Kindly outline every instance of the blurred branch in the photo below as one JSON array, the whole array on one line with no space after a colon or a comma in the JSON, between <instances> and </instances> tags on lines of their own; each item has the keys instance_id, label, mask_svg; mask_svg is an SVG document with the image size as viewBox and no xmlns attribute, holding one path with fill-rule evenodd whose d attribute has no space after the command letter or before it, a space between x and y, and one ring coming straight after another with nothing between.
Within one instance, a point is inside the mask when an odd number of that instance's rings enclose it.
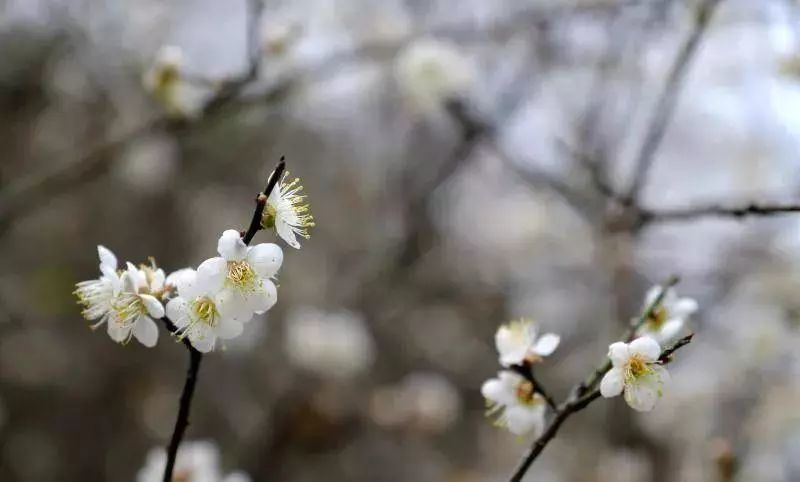
<instances>
[{"instance_id":1,"label":"blurred branch","mask_svg":"<svg viewBox=\"0 0 800 482\"><path fill-rule=\"evenodd\" d=\"M691 221L699 218L708 217L733 218L741 219L747 217L767 217L800 212L800 204L756 204L752 203L739 207L726 207L718 205L714 205L669 209L641 210L642 223Z\"/></svg>"},{"instance_id":2,"label":"blurred branch","mask_svg":"<svg viewBox=\"0 0 800 482\"><path fill-rule=\"evenodd\" d=\"M556 408L555 415L550 421L544 431L537 439L524 457L511 477L509 482L520 482L532 464L548 444L555 436L563 423L573 414L585 408L593 401L600 397L600 390L597 386L601 379L613 366L609 358L585 381L574 386L569 397ZM650 318L661 303L668 289L679 281L676 277L672 277L664 283L658 296L645 308L637 319L629 328L623 337L626 342L630 342L634 337L637 330ZM659 360L667 359L677 350L689 343L692 337L688 335L671 347L662 351Z\"/></svg>"},{"instance_id":3,"label":"blurred branch","mask_svg":"<svg viewBox=\"0 0 800 482\"><path fill-rule=\"evenodd\" d=\"M694 15L694 22L693 27L688 36L684 41L672 65L651 117L643 140L634 163L634 172L631 184L623 197L624 205L635 205L646 182L656 153L660 145L673 114L688 70L715 11L722 0L703 0Z\"/></svg>"}]
</instances>

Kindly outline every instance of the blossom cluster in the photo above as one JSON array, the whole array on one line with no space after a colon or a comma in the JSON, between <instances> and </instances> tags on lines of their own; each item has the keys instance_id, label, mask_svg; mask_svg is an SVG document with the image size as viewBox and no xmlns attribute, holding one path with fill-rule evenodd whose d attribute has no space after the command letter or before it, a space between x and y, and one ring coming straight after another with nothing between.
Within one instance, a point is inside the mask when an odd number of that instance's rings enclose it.
<instances>
[{"instance_id":1,"label":"blossom cluster","mask_svg":"<svg viewBox=\"0 0 800 482\"><path fill-rule=\"evenodd\" d=\"M602 396L608 398L624 394L624 398L630 407L638 411L651 411L663 393L664 386L669 380L669 374L661 363L662 345L674 341L685 325L689 316L697 310L697 303L689 298L679 298L672 287L662 293L662 287L654 287L645 296L644 311L648 316L637 326L630 343L619 341L610 345L608 355L610 365L600 382L599 391ZM484 382L481 391L489 408L489 415L497 415L497 424L518 435L532 434L539 437L544 428L548 402L543 393L542 387L536 385L533 368L556 350L560 342L560 336L550 333L539 336L537 326L533 321L519 320L501 326L495 334L495 343L502 369L496 377Z\"/></svg>"},{"instance_id":2,"label":"blossom cluster","mask_svg":"<svg viewBox=\"0 0 800 482\"><path fill-rule=\"evenodd\" d=\"M273 307L277 300L277 289L274 281L283 262L283 250L275 243L263 243L253 246L246 245L239 231L230 229L223 232L217 244L218 256L203 261L196 269L184 268L167 275L151 257L150 263L138 265L128 262L121 268L116 255L106 247L98 246L100 278L77 283L75 292L86 319L94 321L93 330L105 324L111 340L124 344L135 338L146 347L155 347L159 334L156 320L162 320L179 339L188 339L192 346L200 352L210 352L219 340L233 339L242 333L244 324ZM314 225L298 179L285 184L285 177L276 184L265 203L260 226L273 229L293 248L301 248L296 236L308 238L308 228Z\"/></svg>"}]
</instances>

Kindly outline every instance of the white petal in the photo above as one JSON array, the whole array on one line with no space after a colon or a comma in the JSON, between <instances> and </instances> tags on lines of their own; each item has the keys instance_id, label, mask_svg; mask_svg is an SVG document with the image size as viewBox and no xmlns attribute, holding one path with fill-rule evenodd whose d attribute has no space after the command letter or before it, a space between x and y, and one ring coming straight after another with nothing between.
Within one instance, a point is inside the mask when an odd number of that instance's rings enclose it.
<instances>
[{"instance_id":1,"label":"white petal","mask_svg":"<svg viewBox=\"0 0 800 482\"><path fill-rule=\"evenodd\" d=\"M615 342L609 346L608 356L612 362L614 367L619 367L624 365L628 360L630 355L629 350L628 344L621 342Z\"/></svg>"},{"instance_id":2,"label":"white petal","mask_svg":"<svg viewBox=\"0 0 800 482\"><path fill-rule=\"evenodd\" d=\"M154 318L160 318L164 316L165 312L164 307L160 301L156 298L150 295L143 294L138 296L142 301L150 316Z\"/></svg>"},{"instance_id":3,"label":"white petal","mask_svg":"<svg viewBox=\"0 0 800 482\"><path fill-rule=\"evenodd\" d=\"M653 409L657 401L662 395L663 386L668 382L669 378L668 372L662 366L652 366L653 374L636 379L632 384L626 386L624 397L626 401L634 410L641 411L649 411Z\"/></svg>"},{"instance_id":4,"label":"white petal","mask_svg":"<svg viewBox=\"0 0 800 482\"><path fill-rule=\"evenodd\" d=\"M194 269L189 269L177 276L173 277L173 280L178 291L179 296L184 298L187 300L193 300L201 294L197 288L197 273Z\"/></svg>"},{"instance_id":5,"label":"white petal","mask_svg":"<svg viewBox=\"0 0 800 482\"><path fill-rule=\"evenodd\" d=\"M181 284L181 280L188 276L193 276L194 269L190 268L183 268L171 273L167 276L165 281L165 285L179 286Z\"/></svg>"},{"instance_id":6,"label":"white petal","mask_svg":"<svg viewBox=\"0 0 800 482\"><path fill-rule=\"evenodd\" d=\"M135 324L133 330L133 334L142 345L150 348L156 345L158 337L158 328L155 322L147 316L141 315Z\"/></svg>"},{"instance_id":7,"label":"white petal","mask_svg":"<svg viewBox=\"0 0 800 482\"><path fill-rule=\"evenodd\" d=\"M242 334L243 328L243 324L237 321L231 320L226 320L224 318L216 328L216 333L220 338L225 339L229 339L237 337Z\"/></svg>"},{"instance_id":8,"label":"white petal","mask_svg":"<svg viewBox=\"0 0 800 482\"><path fill-rule=\"evenodd\" d=\"M165 284L165 277L166 279L165 273L163 269L159 268L153 272L152 280L151 278L150 283L150 291L154 292L162 290Z\"/></svg>"},{"instance_id":9,"label":"white petal","mask_svg":"<svg viewBox=\"0 0 800 482\"><path fill-rule=\"evenodd\" d=\"M207 353L211 351L214 347L216 341L216 337L212 335L206 335L205 337L197 339L191 339L191 343L194 348L203 353Z\"/></svg>"},{"instance_id":10,"label":"white petal","mask_svg":"<svg viewBox=\"0 0 800 482\"><path fill-rule=\"evenodd\" d=\"M275 222L276 231L280 237L284 239L284 241L292 247L296 249L300 249L300 243L296 239L295 233L289 225L281 218L283 217L278 216Z\"/></svg>"},{"instance_id":11,"label":"white petal","mask_svg":"<svg viewBox=\"0 0 800 482\"><path fill-rule=\"evenodd\" d=\"M548 356L554 352L559 345L560 341L560 336L553 334L545 334L539 339L533 349L533 352L541 356Z\"/></svg>"},{"instance_id":12,"label":"white petal","mask_svg":"<svg viewBox=\"0 0 800 482\"><path fill-rule=\"evenodd\" d=\"M113 319L109 319L107 323L107 331L111 339L116 342L121 343L125 341L128 337L130 329L122 326L116 323Z\"/></svg>"},{"instance_id":13,"label":"white petal","mask_svg":"<svg viewBox=\"0 0 800 482\"><path fill-rule=\"evenodd\" d=\"M622 393L624 380L623 377L623 373L621 368L613 368L607 372L601 381L600 386L600 392L603 397L608 398L615 397Z\"/></svg>"},{"instance_id":14,"label":"white petal","mask_svg":"<svg viewBox=\"0 0 800 482\"><path fill-rule=\"evenodd\" d=\"M665 344L674 340L683 327L685 323L683 318L673 318L665 323L657 333L655 337L659 344Z\"/></svg>"},{"instance_id":15,"label":"white petal","mask_svg":"<svg viewBox=\"0 0 800 482\"><path fill-rule=\"evenodd\" d=\"M522 363L528 352L530 346L526 339L515 332L507 325L501 325L498 329L495 335L495 344L498 352L501 365L508 366Z\"/></svg>"},{"instance_id":16,"label":"white petal","mask_svg":"<svg viewBox=\"0 0 800 482\"><path fill-rule=\"evenodd\" d=\"M177 297L169 301L166 306L166 316L172 321L174 325L180 328L184 326L188 323L188 305L185 299Z\"/></svg>"},{"instance_id":17,"label":"white petal","mask_svg":"<svg viewBox=\"0 0 800 482\"><path fill-rule=\"evenodd\" d=\"M661 347L652 337L646 336L642 336L631 342L629 346L630 356L639 355L646 361L654 361L659 358L661 351Z\"/></svg>"},{"instance_id":18,"label":"white petal","mask_svg":"<svg viewBox=\"0 0 800 482\"><path fill-rule=\"evenodd\" d=\"M116 270L118 266L118 261L114 253L102 245L98 245L97 248L101 267L107 267L112 270Z\"/></svg>"},{"instance_id":19,"label":"white petal","mask_svg":"<svg viewBox=\"0 0 800 482\"><path fill-rule=\"evenodd\" d=\"M123 273L120 279L121 281L121 287L122 291L129 293L137 293L138 291L135 274L128 270Z\"/></svg>"},{"instance_id":20,"label":"white petal","mask_svg":"<svg viewBox=\"0 0 800 482\"><path fill-rule=\"evenodd\" d=\"M212 296L221 290L224 284L227 273L227 262L222 257L215 257L204 261L197 269L196 284L197 291L203 295Z\"/></svg>"},{"instance_id":21,"label":"white petal","mask_svg":"<svg viewBox=\"0 0 800 482\"><path fill-rule=\"evenodd\" d=\"M517 435L522 435L533 432L534 436L538 436L541 432L544 426L544 405L537 405L533 407L519 406L514 406L506 408L503 417L507 424L508 430Z\"/></svg>"},{"instance_id":22,"label":"white petal","mask_svg":"<svg viewBox=\"0 0 800 482\"><path fill-rule=\"evenodd\" d=\"M127 265L126 273L128 273L131 279L135 286L134 292L138 292L139 289L147 286L147 279L145 273L134 265L133 263L127 261L126 265Z\"/></svg>"},{"instance_id":23,"label":"white petal","mask_svg":"<svg viewBox=\"0 0 800 482\"><path fill-rule=\"evenodd\" d=\"M277 303L277 290L274 284L269 280L263 280L263 289L255 292L250 297L247 302L248 306L254 313L258 313L260 314L265 312L272 308Z\"/></svg>"},{"instance_id":24,"label":"white petal","mask_svg":"<svg viewBox=\"0 0 800 482\"><path fill-rule=\"evenodd\" d=\"M238 231L234 230L225 230L219 239L217 249L219 254L227 261L240 261L244 259L247 253L247 247L243 241Z\"/></svg>"},{"instance_id":25,"label":"white petal","mask_svg":"<svg viewBox=\"0 0 800 482\"><path fill-rule=\"evenodd\" d=\"M264 278L269 278L275 276L282 265L283 257L283 251L279 246L273 243L261 243L249 249L247 253L247 261L260 276Z\"/></svg>"},{"instance_id":26,"label":"white petal","mask_svg":"<svg viewBox=\"0 0 800 482\"><path fill-rule=\"evenodd\" d=\"M481 390L482 395L488 400L500 405L507 405L513 402L514 398L514 393L510 391L510 387L499 378L494 378L487 381L482 385Z\"/></svg>"},{"instance_id":27,"label":"white petal","mask_svg":"<svg viewBox=\"0 0 800 482\"><path fill-rule=\"evenodd\" d=\"M243 295L236 291L230 288L225 288L218 293L214 298L215 305L222 318L234 320L241 322L247 322L252 318L253 312L248 305Z\"/></svg>"},{"instance_id":28,"label":"white petal","mask_svg":"<svg viewBox=\"0 0 800 482\"><path fill-rule=\"evenodd\" d=\"M693 299L689 298L681 298L671 307L670 314L671 317L687 318L698 310L699 306L697 302Z\"/></svg>"}]
</instances>

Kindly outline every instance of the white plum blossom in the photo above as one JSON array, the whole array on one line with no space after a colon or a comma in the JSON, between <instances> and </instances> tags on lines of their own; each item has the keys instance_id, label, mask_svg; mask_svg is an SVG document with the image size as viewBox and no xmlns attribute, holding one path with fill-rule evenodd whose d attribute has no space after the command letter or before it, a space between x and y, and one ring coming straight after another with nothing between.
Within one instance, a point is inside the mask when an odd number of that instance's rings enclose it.
<instances>
[{"instance_id":1,"label":"white plum blossom","mask_svg":"<svg viewBox=\"0 0 800 482\"><path fill-rule=\"evenodd\" d=\"M452 43L431 39L422 39L413 43L401 52L395 64L395 76L399 86L406 96L414 109L424 112L438 109L446 101L464 94L472 85L476 76L476 69L472 62Z\"/></svg>"},{"instance_id":2,"label":"white plum blossom","mask_svg":"<svg viewBox=\"0 0 800 482\"><path fill-rule=\"evenodd\" d=\"M698 308L698 304L694 299L678 296L674 288L668 288L659 304L652 312L650 317L636 333L640 336L645 335L651 337L662 345L674 340L686 323L688 319ZM647 293L644 303L644 310L655 302L662 289L660 286L654 286Z\"/></svg>"},{"instance_id":3,"label":"white plum blossom","mask_svg":"<svg viewBox=\"0 0 800 482\"><path fill-rule=\"evenodd\" d=\"M217 338L230 339L240 335L243 329L242 323L234 319L233 314L238 310L233 306L235 302L223 290L226 280L227 270L226 263L219 258L204 261L195 272L185 272L178 280L178 296L169 301L166 308L166 313L177 329L176 334L180 337L187 337L194 348L201 352L209 352L214 348Z\"/></svg>"},{"instance_id":4,"label":"white plum blossom","mask_svg":"<svg viewBox=\"0 0 800 482\"><path fill-rule=\"evenodd\" d=\"M657 401L662 395L663 386L669 381L669 375L666 369L657 362L661 352L661 347L654 339L645 336L636 339L630 343L617 342L610 345L608 356L612 363L612 367L605 375L601 381L600 392L603 397L609 398L617 396L624 392L624 398L630 407L638 411L649 411L653 409Z\"/></svg>"},{"instance_id":5,"label":"white plum blossom","mask_svg":"<svg viewBox=\"0 0 800 482\"><path fill-rule=\"evenodd\" d=\"M164 282L164 273L153 264L152 267L140 269L128 262L126 271L117 272L118 262L116 257L109 249L98 245L98 253L100 260L101 278L78 283L75 293L80 304L84 304L83 316L89 320L99 320L91 327L94 329L105 323L110 337L118 343L127 343L132 336L149 348L154 346L158 338L158 327L152 318L160 318L164 316L164 307L157 297L150 293L161 294L156 290L163 290Z\"/></svg>"},{"instance_id":6,"label":"white plum blossom","mask_svg":"<svg viewBox=\"0 0 800 482\"><path fill-rule=\"evenodd\" d=\"M267 199L261 223L264 228L273 229L287 244L298 250L301 246L297 239L297 236L307 239L311 238L308 229L315 226L314 218L310 212L310 207L307 201L307 197L303 192L303 187L299 178L294 178L291 182L287 182L288 170L277 183Z\"/></svg>"},{"instance_id":7,"label":"white plum blossom","mask_svg":"<svg viewBox=\"0 0 800 482\"><path fill-rule=\"evenodd\" d=\"M89 321L99 320L91 327L94 329L107 322L112 313L112 305L121 288L121 280L117 271L118 261L113 252L103 246L98 246L97 250L100 261L99 268L102 275L97 279L84 281L77 283L74 293L78 299L78 303L84 306L81 314Z\"/></svg>"},{"instance_id":8,"label":"white plum blossom","mask_svg":"<svg viewBox=\"0 0 800 482\"><path fill-rule=\"evenodd\" d=\"M262 243L252 247L245 245L237 230L225 230L218 241L218 252L220 256L206 261L224 269L225 273L223 289L223 299L230 305L230 316L240 322L248 322L254 314L262 314L271 308L277 302L277 290L270 278L275 277L283 262L283 252L278 245L271 243Z\"/></svg>"},{"instance_id":9,"label":"white plum blossom","mask_svg":"<svg viewBox=\"0 0 800 482\"><path fill-rule=\"evenodd\" d=\"M165 313L164 307L159 299L152 295L150 289L151 284L146 273L131 263L127 263L127 268L120 277L121 285L121 290L112 303L112 313L108 323L108 333L113 340L122 343L126 343L134 336L139 342L148 347L155 346L158 338L158 328L153 318L158 319L163 317ZM161 285L163 288L163 271L161 271L161 281L156 281L155 286Z\"/></svg>"},{"instance_id":10,"label":"white plum blossom","mask_svg":"<svg viewBox=\"0 0 800 482\"><path fill-rule=\"evenodd\" d=\"M535 363L554 352L560 343L560 336L550 333L538 337L538 328L535 322L528 320L517 320L501 326L496 333L495 342L499 355L500 364L506 367L526 363Z\"/></svg>"},{"instance_id":11,"label":"white plum blossom","mask_svg":"<svg viewBox=\"0 0 800 482\"><path fill-rule=\"evenodd\" d=\"M329 379L344 380L359 375L373 362L375 354L374 342L362 317L350 312L340 312L330 313L311 308L299 308L288 315L285 336L285 346L291 362L295 365Z\"/></svg>"},{"instance_id":12,"label":"white plum blossom","mask_svg":"<svg viewBox=\"0 0 800 482\"><path fill-rule=\"evenodd\" d=\"M177 482L250 482L252 478L240 471L223 476L220 464L220 456L218 447L212 441L189 441L181 444L177 454L172 481ZM137 474L136 482L162 482L167 459L164 448L154 448L148 454L144 465Z\"/></svg>"},{"instance_id":13,"label":"white plum blossom","mask_svg":"<svg viewBox=\"0 0 800 482\"><path fill-rule=\"evenodd\" d=\"M214 85L202 85L189 81L181 71L185 69L186 63L184 52L180 47L173 45L165 45L160 48L156 54L153 64L145 71L142 81L144 86L164 107L169 115L180 117L196 117L201 113L206 100L214 91Z\"/></svg>"},{"instance_id":14,"label":"white plum blossom","mask_svg":"<svg viewBox=\"0 0 800 482\"><path fill-rule=\"evenodd\" d=\"M510 371L500 371L497 378L490 379L483 384L481 391L487 402L489 415L498 414L497 425L505 428L517 435L524 435L532 432L534 436L539 436L544 428L546 405L545 399L535 391L533 383L527 380L520 375Z\"/></svg>"}]
</instances>

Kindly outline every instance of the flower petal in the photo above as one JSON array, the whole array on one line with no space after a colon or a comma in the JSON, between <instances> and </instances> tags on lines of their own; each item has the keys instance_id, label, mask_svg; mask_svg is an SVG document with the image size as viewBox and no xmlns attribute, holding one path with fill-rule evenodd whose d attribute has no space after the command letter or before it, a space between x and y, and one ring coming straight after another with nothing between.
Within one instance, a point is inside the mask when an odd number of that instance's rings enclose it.
<instances>
[{"instance_id":1,"label":"flower petal","mask_svg":"<svg viewBox=\"0 0 800 482\"><path fill-rule=\"evenodd\" d=\"M188 314L188 303L181 297L176 297L169 301L166 306L166 315L176 327L180 328L187 325L189 321Z\"/></svg>"},{"instance_id":2,"label":"flower petal","mask_svg":"<svg viewBox=\"0 0 800 482\"><path fill-rule=\"evenodd\" d=\"M227 273L227 263L225 259L221 257L216 257L208 259L201 263L197 270L196 283L196 290L200 295L213 296L221 290L224 284Z\"/></svg>"},{"instance_id":3,"label":"flower petal","mask_svg":"<svg viewBox=\"0 0 800 482\"><path fill-rule=\"evenodd\" d=\"M301 245L297 240L294 232L290 225L280 216L276 217L275 225L276 231L281 238L288 244L292 247L296 249L300 249Z\"/></svg>"},{"instance_id":4,"label":"flower petal","mask_svg":"<svg viewBox=\"0 0 800 482\"><path fill-rule=\"evenodd\" d=\"M195 270L191 268L185 268L177 270L171 273L167 276L165 281L165 285L169 285L173 286L178 287L186 277L194 276Z\"/></svg>"},{"instance_id":5,"label":"flower petal","mask_svg":"<svg viewBox=\"0 0 800 482\"><path fill-rule=\"evenodd\" d=\"M107 323L107 331L109 335L112 340L118 343L122 343L127 339L130 332L130 328L125 327L119 324L113 319L109 319Z\"/></svg>"},{"instance_id":6,"label":"flower petal","mask_svg":"<svg viewBox=\"0 0 800 482\"><path fill-rule=\"evenodd\" d=\"M662 395L662 390L664 385L669 379L668 373L662 366L652 366L653 373L647 376L641 377L637 379L633 383L626 386L624 397L629 406L635 410L640 411L649 411L653 409L658 400Z\"/></svg>"},{"instance_id":7,"label":"flower petal","mask_svg":"<svg viewBox=\"0 0 800 482\"><path fill-rule=\"evenodd\" d=\"M685 324L684 318L673 318L665 323L658 332L654 334L654 338L662 345L670 342L674 340Z\"/></svg>"},{"instance_id":8,"label":"flower petal","mask_svg":"<svg viewBox=\"0 0 800 482\"><path fill-rule=\"evenodd\" d=\"M629 345L630 356L639 355L646 361L651 362L657 360L661 352L661 348L657 341L648 336L642 336L631 342Z\"/></svg>"},{"instance_id":9,"label":"flower petal","mask_svg":"<svg viewBox=\"0 0 800 482\"><path fill-rule=\"evenodd\" d=\"M116 257L112 251L102 245L98 245L97 248L101 268L103 267L107 267L115 271L118 266L118 261Z\"/></svg>"},{"instance_id":10,"label":"flower petal","mask_svg":"<svg viewBox=\"0 0 800 482\"><path fill-rule=\"evenodd\" d=\"M154 318L160 318L164 316L165 312L164 306L162 304L158 299L150 295L143 294L138 296L142 301L150 316Z\"/></svg>"},{"instance_id":11,"label":"flower petal","mask_svg":"<svg viewBox=\"0 0 800 482\"><path fill-rule=\"evenodd\" d=\"M263 280L263 289L255 292L248 301L248 306L255 314L262 314L272 308L277 303L277 287L269 280Z\"/></svg>"},{"instance_id":12,"label":"flower petal","mask_svg":"<svg viewBox=\"0 0 800 482\"><path fill-rule=\"evenodd\" d=\"M670 316L675 317L683 318L687 318L698 310L699 306L696 300L689 298L681 298L675 302L670 311Z\"/></svg>"},{"instance_id":13,"label":"flower petal","mask_svg":"<svg viewBox=\"0 0 800 482\"><path fill-rule=\"evenodd\" d=\"M609 346L608 356L612 362L613 367L619 367L624 365L627 361L630 355L628 344L621 342L615 342Z\"/></svg>"},{"instance_id":14,"label":"flower petal","mask_svg":"<svg viewBox=\"0 0 800 482\"><path fill-rule=\"evenodd\" d=\"M241 293L229 288L225 288L218 293L214 299L214 303L222 318L227 319L235 320L243 323L248 321L252 318L253 312L248 305L245 298Z\"/></svg>"},{"instance_id":15,"label":"flower petal","mask_svg":"<svg viewBox=\"0 0 800 482\"><path fill-rule=\"evenodd\" d=\"M544 416L545 412L543 403L532 407L522 406L515 406L507 407L503 415L509 431L517 435L522 435L533 432L536 437L542 432L544 425Z\"/></svg>"},{"instance_id":16,"label":"flower petal","mask_svg":"<svg viewBox=\"0 0 800 482\"><path fill-rule=\"evenodd\" d=\"M203 337L196 339L191 339L191 343L194 348L203 353L207 353L213 350L216 341L216 337L212 335L207 335Z\"/></svg>"},{"instance_id":17,"label":"flower petal","mask_svg":"<svg viewBox=\"0 0 800 482\"><path fill-rule=\"evenodd\" d=\"M552 354L560 344L560 336L553 334L549 333L544 335L538 340L533 348L533 352L541 356L548 356Z\"/></svg>"},{"instance_id":18,"label":"flower petal","mask_svg":"<svg viewBox=\"0 0 800 482\"><path fill-rule=\"evenodd\" d=\"M146 347L151 348L156 345L158 338L158 328L155 322L150 318L148 316L142 315L137 320L133 328L133 336L136 337L139 342Z\"/></svg>"},{"instance_id":19,"label":"flower petal","mask_svg":"<svg viewBox=\"0 0 800 482\"><path fill-rule=\"evenodd\" d=\"M530 341L527 337L523 336L510 325L501 325L498 329L495 335L495 343L499 356L500 364L506 367L517 364L521 364L527 355L530 348Z\"/></svg>"},{"instance_id":20,"label":"flower petal","mask_svg":"<svg viewBox=\"0 0 800 482\"><path fill-rule=\"evenodd\" d=\"M509 387L508 384L499 378L494 378L487 381L482 385L481 390L482 395L488 400L500 405L509 405L514 400L514 395L511 391L512 387Z\"/></svg>"},{"instance_id":21,"label":"flower petal","mask_svg":"<svg viewBox=\"0 0 800 482\"><path fill-rule=\"evenodd\" d=\"M624 382L623 373L621 368L613 368L607 372L601 381L600 386L600 392L603 397L608 398L615 397L621 394L623 390Z\"/></svg>"},{"instance_id":22,"label":"flower petal","mask_svg":"<svg viewBox=\"0 0 800 482\"><path fill-rule=\"evenodd\" d=\"M247 256L247 247L243 241L238 231L234 230L225 230L219 239L217 249L219 254L227 261L241 261Z\"/></svg>"},{"instance_id":23,"label":"flower petal","mask_svg":"<svg viewBox=\"0 0 800 482\"><path fill-rule=\"evenodd\" d=\"M243 324L237 321L233 320L229 320L223 319L217 327L216 332L217 336L223 339L229 339L237 337L242 334L243 328Z\"/></svg>"},{"instance_id":24,"label":"flower petal","mask_svg":"<svg viewBox=\"0 0 800 482\"><path fill-rule=\"evenodd\" d=\"M264 278L269 278L275 276L282 265L283 257L283 251L277 244L271 243L261 243L249 249L247 253L247 261L260 276Z\"/></svg>"}]
</instances>

